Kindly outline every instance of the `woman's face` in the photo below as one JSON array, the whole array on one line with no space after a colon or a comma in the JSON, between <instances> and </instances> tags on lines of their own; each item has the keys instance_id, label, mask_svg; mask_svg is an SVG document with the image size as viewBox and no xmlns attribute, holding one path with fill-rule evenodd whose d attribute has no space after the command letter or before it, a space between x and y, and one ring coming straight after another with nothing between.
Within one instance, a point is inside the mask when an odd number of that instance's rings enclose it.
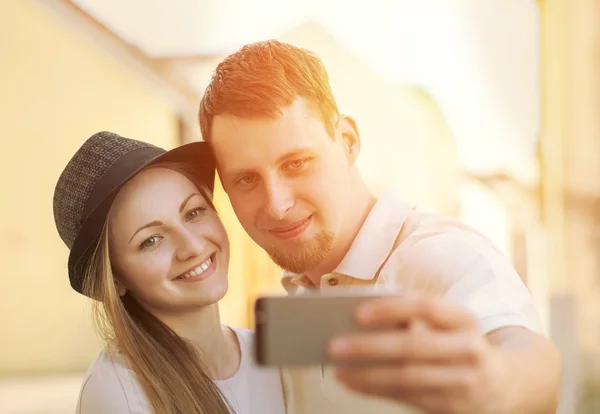
<instances>
[{"instance_id":1,"label":"woman's face","mask_svg":"<svg viewBox=\"0 0 600 414\"><path fill-rule=\"evenodd\" d=\"M228 285L229 241L222 222L195 185L186 177L180 173L170 169L155 167L141 171L123 187L114 201L108 224L110 258L117 281L147 309L155 312L179 313L215 303L225 295Z\"/></svg>"}]
</instances>

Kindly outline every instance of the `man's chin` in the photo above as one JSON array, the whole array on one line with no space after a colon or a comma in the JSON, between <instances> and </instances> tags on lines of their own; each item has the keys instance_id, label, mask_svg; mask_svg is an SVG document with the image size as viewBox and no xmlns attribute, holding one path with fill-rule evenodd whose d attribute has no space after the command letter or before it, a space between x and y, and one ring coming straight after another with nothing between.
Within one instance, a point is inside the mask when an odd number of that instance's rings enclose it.
<instances>
[{"instance_id":1,"label":"man's chin","mask_svg":"<svg viewBox=\"0 0 600 414\"><path fill-rule=\"evenodd\" d=\"M302 247L282 249L280 244L278 248L266 249L267 252L275 264L284 270L298 274L304 273L313 270L317 267L325 260L332 250L334 239L333 235L327 232L322 232L316 236L313 240L302 243Z\"/></svg>"},{"instance_id":2,"label":"man's chin","mask_svg":"<svg viewBox=\"0 0 600 414\"><path fill-rule=\"evenodd\" d=\"M270 255L272 261L279 267L283 270L289 272L296 274L303 274L309 271L314 269L320 263L310 263L302 262L298 260L287 258L282 258L276 255Z\"/></svg>"}]
</instances>

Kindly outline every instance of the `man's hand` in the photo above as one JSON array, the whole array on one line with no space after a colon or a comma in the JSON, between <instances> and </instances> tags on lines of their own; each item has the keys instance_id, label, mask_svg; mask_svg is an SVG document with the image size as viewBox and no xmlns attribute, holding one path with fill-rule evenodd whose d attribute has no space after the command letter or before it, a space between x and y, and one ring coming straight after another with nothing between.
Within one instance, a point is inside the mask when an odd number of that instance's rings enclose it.
<instances>
[{"instance_id":1,"label":"man's hand","mask_svg":"<svg viewBox=\"0 0 600 414\"><path fill-rule=\"evenodd\" d=\"M364 304L358 311L357 319L363 327L372 328L371 332L351 334L334 339L330 345L330 355L343 365L337 371L338 380L355 391L393 399L413 405L431 413L466 414L503 413L507 411L505 404L506 394L510 389L509 379L499 350L491 345L478 329L477 320L468 312L460 307L437 298L411 297L406 296L375 299ZM350 366L348 362L363 362L361 366Z\"/></svg>"}]
</instances>

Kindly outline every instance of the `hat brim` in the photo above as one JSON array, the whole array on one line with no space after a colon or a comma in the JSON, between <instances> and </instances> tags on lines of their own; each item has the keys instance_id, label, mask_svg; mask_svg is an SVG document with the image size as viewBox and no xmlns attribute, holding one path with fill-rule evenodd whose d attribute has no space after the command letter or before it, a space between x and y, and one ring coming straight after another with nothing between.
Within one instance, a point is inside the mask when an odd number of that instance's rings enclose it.
<instances>
[{"instance_id":1,"label":"hat brim","mask_svg":"<svg viewBox=\"0 0 600 414\"><path fill-rule=\"evenodd\" d=\"M185 163L198 178L204 183L211 194L214 190L216 163L212 152L207 142L193 142L156 155L147 157L139 162L127 163L117 168L117 171L112 171L113 176L119 177L112 183L111 188L93 208L84 220L70 250L68 265L69 278L72 288L83 295L83 282L90 260L98 242L114 199L122 187L137 174L145 168L160 161L171 161L179 163Z\"/></svg>"}]
</instances>

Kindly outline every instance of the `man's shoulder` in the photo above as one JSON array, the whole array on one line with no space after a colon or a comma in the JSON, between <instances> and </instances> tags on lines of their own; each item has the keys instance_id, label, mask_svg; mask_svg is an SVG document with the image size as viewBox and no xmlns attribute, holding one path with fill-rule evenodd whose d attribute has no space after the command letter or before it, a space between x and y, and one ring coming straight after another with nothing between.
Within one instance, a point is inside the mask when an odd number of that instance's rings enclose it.
<instances>
[{"instance_id":1,"label":"man's shoulder","mask_svg":"<svg viewBox=\"0 0 600 414\"><path fill-rule=\"evenodd\" d=\"M427 285L428 290L434 289L445 289L463 275L475 268L492 272L501 267L512 271L512 267L509 261L493 243L474 228L454 218L439 214L419 212L415 210L407 217L394 250L382 272L388 278L408 277L413 281L422 285Z\"/></svg>"},{"instance_id":2,"label":"man's shoulder","mask_svg":"<svg viewBox=\"0 0 600 414\"><path fill-rule=\"evenodd\" d=\"M378 202L371 212L380 217L384 217L388 224L399 223L402 240L418 237L430 236L452 232L457 232L466 233L482 237L476 229L455 218L443 214L432 212L427 212L419 210L418 205L403 197L402 193L398 189L392 188L387 191L380 197ZM378 225L382 222L378 221Z\"/></svg>"},{"instance_id":3,"label":"man's shoulder","mask_svg":"<svg viewBox=\"0 0 600 414\"><path fill-rule=\"evenodd\" d=\"M431 248L435 247L442 248L458 248L467 249L474 248L477 250L495 249L492 242L478 230L471 226L455 218L437 213L423 212L414 209L406 218L400 231L399 236L395 243L394 250L401 249L422 248L427 247Z\"/></svg>"}]
</instances>

